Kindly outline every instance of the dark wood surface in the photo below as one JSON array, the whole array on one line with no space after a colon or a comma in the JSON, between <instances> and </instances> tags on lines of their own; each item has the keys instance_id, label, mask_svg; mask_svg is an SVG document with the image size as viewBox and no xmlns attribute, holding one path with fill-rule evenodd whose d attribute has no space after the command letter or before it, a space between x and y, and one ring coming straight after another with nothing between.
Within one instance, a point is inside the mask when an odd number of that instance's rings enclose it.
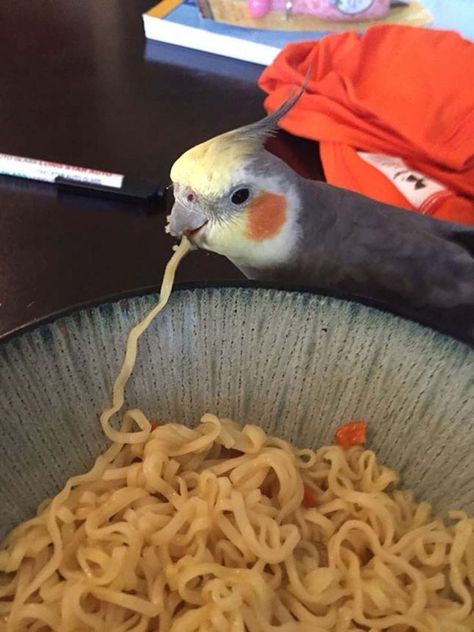
<instances>
[{"instance_id":1,"label":"dark wood surface","mask_svg":"<svg viewBox=\"0 0 474 632\"><path fill-rule=\"evenodd\" d=\"M145 43L141 14L155 2L142 0L44 0L40 2L18 0L0 3L0 152L101 169L159 182L167 182L170 165L185 149L220 132L248 123L263 115L263 95L255 84L261 67L163 45ZM53 185L0 176L0 337L34 321L81 304L95 302L118 294L138 292L159 284L165 264L170 255L173 240L164 233L166 209L158 207L154 213L146 212L146 208L122 202L86 198L75 195L59 195ZM238 279L242 275L224 258L198 251L187 258L178 273L179 282ZM306 176L322 177L316 144L282 134L270 147Z\"/></svg>"}]
</instances>

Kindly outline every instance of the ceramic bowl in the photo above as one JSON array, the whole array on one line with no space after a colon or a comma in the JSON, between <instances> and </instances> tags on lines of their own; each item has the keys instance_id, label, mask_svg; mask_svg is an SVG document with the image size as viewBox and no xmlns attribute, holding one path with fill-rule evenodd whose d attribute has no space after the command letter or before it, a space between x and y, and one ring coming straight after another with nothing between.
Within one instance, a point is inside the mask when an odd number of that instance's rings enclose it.
<instances>
[{"instance_id":1,"label":"ceramic bowl","mask_svg":"<svg viewBox=\"0 0 474 632\"><path fill-rule=\"evenodd\" d=\"M246 423L260 424L267 431L288 439L301 447L316 447L332 441L336 427L348 419L366 419L369 424L369 444L381 461L399 471L404 485L414 489L418 497L433 502L437 511L460 507L474 514L474 351L468 346L414 323L361 304L315 294L248 287L219 287L175 290L168 305L140 340L137 364L127 389L127 406L139 406L150 418L195 424L206 410ZM107 444L98 424L98 414L110 403L112 383L122 362L128 331L156 301L155 295L123 300L83 310L16 337L0 345L0 538L16 523L32 515L40 501L58 491L69 476L87 470Z\"/></svg>"}]
</instances>

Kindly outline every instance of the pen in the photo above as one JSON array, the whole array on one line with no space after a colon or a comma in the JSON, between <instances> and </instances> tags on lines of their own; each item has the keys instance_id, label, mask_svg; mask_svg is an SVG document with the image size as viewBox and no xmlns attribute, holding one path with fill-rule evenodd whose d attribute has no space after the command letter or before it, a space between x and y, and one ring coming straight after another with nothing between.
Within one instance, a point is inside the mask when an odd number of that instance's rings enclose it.
<instances>
[{"instance_id":1,"label":"pen","mask_svg":"<svg viewBox=\"0 0 474 632\"><path fill-rule=\"evenodd\" d=\"M120 174L40 160L0 153L0 174L56 184L61 191L93 196L119 198L135 201L149 201L165 199L166 187L156 183L134 180Z\"/></svg>"}]
</instances>

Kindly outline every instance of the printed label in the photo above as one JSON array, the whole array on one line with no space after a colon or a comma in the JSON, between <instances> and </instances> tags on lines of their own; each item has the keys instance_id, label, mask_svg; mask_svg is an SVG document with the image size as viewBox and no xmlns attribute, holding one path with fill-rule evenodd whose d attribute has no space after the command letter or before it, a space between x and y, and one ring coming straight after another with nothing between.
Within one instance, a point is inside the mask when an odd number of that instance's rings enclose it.
<instances>
[{"instance_id":1,"label":"printed label","mask_svg":"<svg viewBox=\"0 0 474 632\"><path fill-rule=\"evenodd\" d=\"M400 158L392 156L359 151L358 153L359 157L385 175L414 208L426 211L434 200L438 201L442 197L451 195L451 192L444 186L438 182L411 168Z\"/></svg>"}]
</instances>

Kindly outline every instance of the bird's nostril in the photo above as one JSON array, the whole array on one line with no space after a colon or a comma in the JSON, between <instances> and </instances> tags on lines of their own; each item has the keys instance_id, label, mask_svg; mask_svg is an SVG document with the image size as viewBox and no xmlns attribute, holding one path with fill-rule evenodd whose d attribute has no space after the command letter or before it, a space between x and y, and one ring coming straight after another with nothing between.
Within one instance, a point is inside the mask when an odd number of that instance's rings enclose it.
<instances>
[{"instance_id":1,"label":"bird's nostril","mask_svg":"<svg viewBox=\"0 0 474 632\"><path fill-rule=\"evenodd\" d=\"M194 202L195 200L195 195L191 192L187 194L187 201L190 202Z\"/></svg>"}]
</instances>

